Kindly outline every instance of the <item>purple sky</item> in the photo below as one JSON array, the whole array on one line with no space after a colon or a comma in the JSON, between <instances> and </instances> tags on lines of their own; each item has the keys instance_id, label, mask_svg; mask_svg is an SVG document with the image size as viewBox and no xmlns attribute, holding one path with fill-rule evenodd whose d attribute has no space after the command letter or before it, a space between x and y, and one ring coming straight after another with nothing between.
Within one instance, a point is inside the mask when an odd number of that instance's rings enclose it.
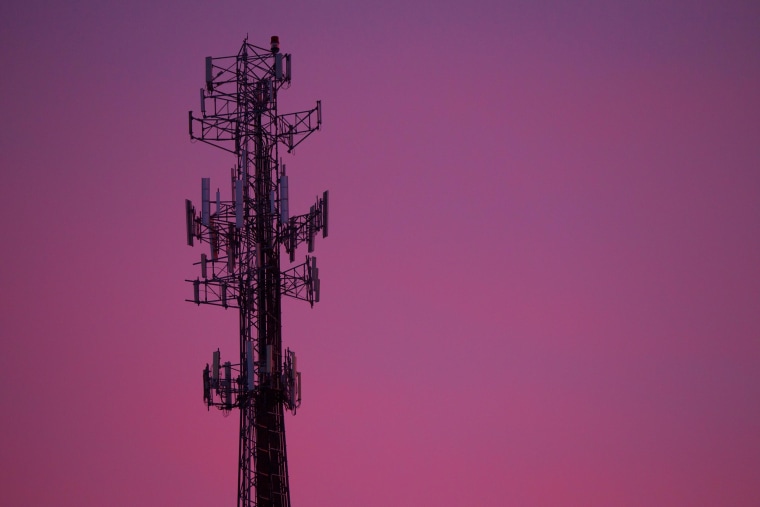
<instances>
[{"instance_id":1,"label":"purple sky","mask_svg":"<svg viewBox=\"0 0 760 507\"><path fill-rule=\"evenodd\" d=\"M755 1L624 1L323 2L61 2L27 0L0 5L0 146L2 237L5 254L0 270L0 504L11 506L235 505L238 416L205 411L200 372L218 346L228 358L237 352L237 313L185 303L201 249L185 246L184 198L199 200L201 176L224 190L233 157L187 138L187 110L197 110L205 57L234 55L246 35L258 46L279 34L282 51L293 54L293 87L280 96L280 112L306 109L322 99L324 127L287 157L292 213L305 213L316 195L331 190L330 237L317 243L323 300L314 307L288 300L284 310L284 342L298 353L305 398L297 417L286 417L293 506L313 506L755 506L760 504L760 99L760 8Z\"/></svg>"}]
</instances>

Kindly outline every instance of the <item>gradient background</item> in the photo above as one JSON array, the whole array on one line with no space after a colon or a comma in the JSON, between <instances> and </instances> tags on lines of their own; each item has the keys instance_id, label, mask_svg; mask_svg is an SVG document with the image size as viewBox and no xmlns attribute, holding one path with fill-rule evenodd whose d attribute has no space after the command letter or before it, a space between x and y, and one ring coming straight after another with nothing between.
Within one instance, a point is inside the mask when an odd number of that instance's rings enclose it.
<instances>
[{"instance_id":1,"label":"gradient background","mask_svg":"<svg viewBox=\"0 0 760 507\"><path fill-rule=\"evenodd\" d=\"M202 249L185 246L184 198L198 202L203 175L226 192L231 156L187 138L187 110L197 110L205 56L235 55L245 35L262 47L277 33L283 50L293 54L293 88L280 96L280 112L303 110L322 99L324 127L286 158L291 186L291 214L304 213L324 188L331 191L330 238L317 242L323 301L313 309L298 301L285 302L284 341L297 352L304 379L304 404L296 417L286 418L293 506L760 506L760 4L753 1L423 1L160 2L28 1L0 5L0 166L2 170L0 296L0 503L9 506L235 505L238 414L207 413L202 401L201 370L218 346L229 359L237 353L237 313L185 303Z\"/></svg>"}]
</instances>

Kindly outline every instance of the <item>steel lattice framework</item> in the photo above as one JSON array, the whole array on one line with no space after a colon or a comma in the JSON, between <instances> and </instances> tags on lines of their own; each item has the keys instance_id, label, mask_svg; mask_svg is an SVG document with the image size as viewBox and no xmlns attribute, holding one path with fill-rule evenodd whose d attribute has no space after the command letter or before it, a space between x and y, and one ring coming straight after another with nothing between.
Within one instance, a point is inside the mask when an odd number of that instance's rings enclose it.
<instances>
[{"instance_id":1,"label":"steel lattice framework","mask_svg":"<svg viewBox=\"0 0 760 507\"><path fill-rule=\"evenodd\" d=\"M239 362L221 362L219 351L214 352L211 367L207 364L203 372L204 402L225 411L240 409L238 488L238 507L290 506L284 420L284 409L295 412L300 403L300 378L294 352L282 348L281 297L287 295L313 304L319 301L319 278L315 257L307 255L304 263L282 270L280 254L283 249L293 264L297 246L307 242L309 254L313 251L315 234L327 235L328 192L318 198L308 214L290 217L288 207L288 179L279 152L281 145L288 153L321 126L321 103L306 111L278 115L277 94L290 86L290 55L280 53L278 37L272 37L270 50L255 46L245 40L236 56L206 58L206 84L201 90L201 115L189 114L189 136L235 155L237 161L231 171L230 200L223 200L219 189L213 197L209 178L202 179L202 206L199 214L190 200L186 200L187 240L191 247L196 240L209 245L208 253L201 253L199 277L191 281L194 303L239 309L240 335Z\"/></svg>"}]
</instances>

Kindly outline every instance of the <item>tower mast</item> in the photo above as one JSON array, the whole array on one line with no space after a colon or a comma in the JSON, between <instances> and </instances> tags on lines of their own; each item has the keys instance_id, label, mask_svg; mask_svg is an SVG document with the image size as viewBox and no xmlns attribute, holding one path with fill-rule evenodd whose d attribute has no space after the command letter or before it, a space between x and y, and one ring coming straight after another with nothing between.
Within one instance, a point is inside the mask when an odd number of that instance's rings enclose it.
<instances>
[{"instance_id":1,"label":"tower mast","mask_svg":"<svg viewBox=\"0 0 760 507\"><path fill-rule=\"evenodd\" d=\"M186 200L187 243L191 246L198 240L209 245L208 253L200 254L200 276L193 280L193 303L238 308L240 325L239 362L222 362L219 350L213 353L211 365L203 370L204 402L226 412L240 409L238 488L238 507L290 507L284 420L285 409L295 412L301 401L300 377L294 352L282 348L281 299L284 294L313 304L319 301L319 280L315 257L307 255L304 262L287 269L281 269L280 254L283 249L293 264L297 246L305 241L311 254L317 231L327 236L328 193L324 192L307 214L289 217L287 173L278 153L281 145L290 152L321 125L321 102L310 110L286 114L277 114L277 95L290 86L290 55L280 53L278 37L272 36L270 49L254 46L245 39L236 56L206 58L206 82L200 93L201 115L189 114L190 140L199 140L233 154L237 160L231 172L230 199L222 200L220 189L212 197L210 178L203 178L200 215L190 200Z\"/></svg>"}]
</instances>

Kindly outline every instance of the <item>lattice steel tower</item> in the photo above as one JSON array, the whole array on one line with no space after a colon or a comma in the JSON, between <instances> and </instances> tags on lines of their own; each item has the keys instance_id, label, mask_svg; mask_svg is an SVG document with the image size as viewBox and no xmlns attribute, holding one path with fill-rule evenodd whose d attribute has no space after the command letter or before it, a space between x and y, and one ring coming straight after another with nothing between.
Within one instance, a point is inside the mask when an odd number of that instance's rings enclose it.
<instances>
[{"instance_id":1,"label":"lattice steel tower","mask_svg":"<svg viewBox=\"0 0 760 507\"><path fill-rule=\"evenodd\" d=\"M287 253L292 265L298 244L306 242L311 254L317 232L327 237L328 192L317 198L308 215L288 216L288 178L278 150L282 145L289 153L321 125L321 104L307 111L285 114L277 113L277 94L290 86L290 55L280 53L278 37L272 36L270 49L254 46L245 39L236 56L206 58L206 83L200 92L201 116L189 113L190 137L234 154L236 161L231 171L229 200L223 200L219 190L212 197L210 178L202 178L202 203L199 215L190 200L186 200L187 242L192 246L195 239L208 244L210 248L199 257L200 277L189 281L194 288L191 302L239 309L239 362L221 361L219 350L213 353L211 367L207 364L203 372L204 403L224 411L240 409L238 488L238 507L290 506L284 420L284 409L295 412L301 401L300 377L294 352L282 348L281 299L284 295L314 303L319 301L319 279L315 257L306 255L305 262L283 270L280 261L281 249Z\"/></svg>"}]
</instances>

